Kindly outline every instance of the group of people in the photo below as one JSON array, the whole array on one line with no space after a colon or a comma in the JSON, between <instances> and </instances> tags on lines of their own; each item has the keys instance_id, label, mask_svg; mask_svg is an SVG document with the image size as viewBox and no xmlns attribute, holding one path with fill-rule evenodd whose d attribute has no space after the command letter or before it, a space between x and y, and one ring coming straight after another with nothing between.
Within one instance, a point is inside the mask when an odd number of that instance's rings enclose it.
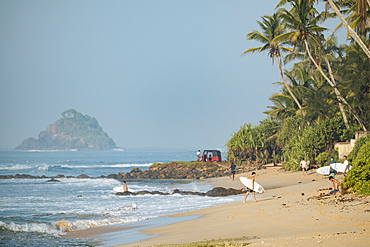
<instances>
[{"instance_id":1,"label":"group of people","mask_svg":"<svg viewBox=\"0 0 370 247\"><path fill-rule=\"evenodd\" d=\"M245 186L242 187L242 190L246 190L246 193L244 197L243 203L246 203L246 199L248 198L249 194L252 194L254 201L257 202L255 195L254 187L254 183L257 175L255 172L252 172L251 176L247 178L252 180L252 188L249 188ZM331 168L329 176L329 180L332 182L333 188L329 193L329 195L333 195L339 192L339 187L341 183L336 179L335 178L336 171L335 170ZM302 167L302 172L306 175L309 168L309 163L302 159L300 163L301 169ZM344 171L344 175L346 175L346 173L349 169L349 164L347 158L347 156L343 156L343 163L345 167ZM233 164L230 166L231 178L234 182L236 171L236 165ZM332 156L329 163L332 164L336 163L336 162Z\"/></svg>"},{"instance_id":2,"label":"group of people","mask_svg":"<svg viewBox=\"0 0 370 247\"><path fill-rule=\"evenodd\" d=\"M202 159L200 150L198 150L197 153L197 161L202 161L200 160L205 161L212 162L212 154L209 154L207 157L207 154L203 154L205 158L203 159L205 160Z\"/></svg>"},{"instance_id":3,"label":"group of people","mask_svg":"<svg viewBox=\"0 0 370 247\"><path fill-rule=\"evenodd\" d=\"M331 167L330 166L329 180L332 182L333 186L333 190L328 193L331 195L335 194L339 192L339 187L340 183L336 178L335 180L335 175L337 172L336 170ZM347 158L347 156L343 156L343 163L345 167L344 170L344 176L346 176L346 174L349 169L349 164ZM330 164L335 164L336 162L333 157L331 157Z\"/></svg>"},{"instance_id":4,"label":"group of people","mask_svg":"<svg viewBox=\"0 0 370 247\"><path fill-rule=\"evenodd\" d=\"M257 175L256 172L252 172L251 176L247 178L250 179L252 182L252 188L248 188L247 186L244 186L240 189L246 191L246 193L244 197L243 203L246 203L247 197L248 199L249 194L252 194L254 201L256 202L258 201L255 196L254 185L255 179ZM235 164L231 164L230 168L231 174L231 178L234 182L235 178L236 170L236 166Z\"/></svg>"},{"instance_id":5,"label":"group of people","mask_svg":"<svg viewBox=\"0 0 370 247\"><path fill-rule=\"evenodd\" d=\"M307 172L309 168L309 162L306 162L303 158L300 163L301 169L302 169L302 173L307 174ZM349 169L349 164L347 158L347 156L343 156L343 163L345 167L344 171L344 175L346 175L346 173ZM330 166L330 172L329 176L334 176L336 172L336 170ZM334 158L333 156L332 158L331 156L329 165L331 165L337 163Z\"/></svg>"},{"instance_id":6,"label":"group of people","mask_svg":"<svg viewBox=\"0 0 370 247\"><path fill-rule=\"evenodd\" d=\"M337 163L334 158L335 157L331 157L330 160L329 166L330 166L329 175L329 179L332 183L333 187L333 190L329 192L329 195L331 195L335 194L339 192L340 180L339 182L336 178L335 180L335 175L337 172L331 165ZM300 161L301 170L302 168L302 173L307 174L307 171L309 167L308 162L302 159L301 163ZM347 158L347 156L343 156L343 164L345 168L344 169L344 176L346 176L346 174L349 169L349 164Z\"/></svg>"},{"instance_id":7,"label":"group of people","mask_svg":"<svg viewBox=\"0 0 370 247\"><path fill-rule=\"evenodd\" d=\"M257 175L256 172L252 172L250 177L248 177L252 182L252 188L249 188L245 186L241 187L243 188L241 189L246 191L246 193L244 197L243 203L246 203L247 198L251 193L255 202L259 201L255 198L254 183ZM331 181L333 185L333 190L328 194L332 195L335 194L339 192L339 188L340 182L336 179L335 178L336 171L335 170L331 168L329 176L329 180ZM300 163L300 165L304 174L307 174L308 168L309 170L309 163L302 159ZM231 163L230 168L231 178L234 182L235 178L236 170L236 165ZM347 155L342 158L344 159L343 164L345 165L344 176L348 170L349 164L347 159ZM128 187L127 186L126 181L123 181L123 192L128 191ZM336 162L332 156L329 163L332 164L336 163ZM200 150L198 150L197 155L198 162L200 159Z\"/></svg>"}]
</instances>

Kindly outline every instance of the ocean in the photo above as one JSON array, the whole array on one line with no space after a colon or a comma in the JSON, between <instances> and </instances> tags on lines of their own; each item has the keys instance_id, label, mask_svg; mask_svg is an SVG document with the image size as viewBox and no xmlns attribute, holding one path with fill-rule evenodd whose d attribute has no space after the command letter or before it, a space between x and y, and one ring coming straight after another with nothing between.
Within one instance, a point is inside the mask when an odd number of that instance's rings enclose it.
<instances>
[{"instance_id":1,"label":"ocean","mask_svg":"<svg viewBox=\"0 0 370 247\"><path fill-rule=\"evenodd\" d=\"M219 204L240 201L240 196L214 197L175 194L166 196L160 195L116 196L112 188L121 186L120 182L114 179L97 178L102 175L106 176L120 172L127 173L133 168L148 169L151 164L159 162L182 161L189 161L196 160L196 150L185 149L136 148L132 149L105 151L24 151L0 150L0 175L8 175L25 174L50 177L59 175L70 176L74 178L58 178L59 182L46 182L50 178L30 179L0 179L0 246L109 246L109 239L105 242L97 242L92 240L72 239L62 237L70 230L79 230L102 226L127 225L152 219L165 215L208 207ZM128 188L137 191L147 190L152 191L171 192L175 189L202 192L210 190L211 186L195 180L133 180L127 182ZM95 178L87 179L75 178L81 174L87 175ZM122 238L119 243L129 243L132 239ZM222 151L223 159L226 153Z\"/></svg>"}]
</instances>

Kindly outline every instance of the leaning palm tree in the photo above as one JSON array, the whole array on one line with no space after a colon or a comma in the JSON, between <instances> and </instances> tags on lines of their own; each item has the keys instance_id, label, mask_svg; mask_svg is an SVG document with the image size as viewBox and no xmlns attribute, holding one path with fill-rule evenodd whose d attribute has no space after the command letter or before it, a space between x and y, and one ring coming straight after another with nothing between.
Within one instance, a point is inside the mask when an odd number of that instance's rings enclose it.
<instances>
[{"instance_id":1,"label":"leaning palm tree","mask_svg":"<svg viewBox=\"0 0 370 247\"><path fill-rule=\"evenodd\" d=\"M337 3L341 5L340 6L343 13L344 12L347 16L346 20L348 24L352 27L361 38L361 39L365 40L368 38L367 35L369 26L370 16L369 10L370 6L370 0L341 0L343 1Z\"/></svg>"},{"instance_id":2,"label":"leaning palm tree","mask_svg":"<svg viewBox=\"0 0 370 247\"><path fill-rule=\"evenodd\" d=\"M328 29L317 24L321 22L327 17L327 13L318 13L316 9L312 7L312 1L308 0L289 0L288 2L293 6L290 10L282 9L278 9L284 19L285 26L290 30L291 30L276 37L274 41L277 42L289 41L294 46L303 46L307 55L316 68L333 89L339 103L339 108L343 118L343 120L346 125L347 129L349 129L348 121L342 104L346 105L353 116L365 131L367 129L362 123L358 116L354 113L351 107L341 94L337 87L331 68L330 62L324 52L323 43L325 40L322 33ZM329 72L330 78L323 69L321 65L321 56L324 60ZM313 54L312 49L322 54Z\"/></svg>"},{"instance_id":3,"label":"leaning palm tree","mask_svg":"<svg viewBox=\"0 0 370 247\"><path fill-rule=\"evenodd\" d=\"M302 108L301 104L293 93L290 86L286 81L283 74L282 55L281 53L285 51L288 52L292 52L292 49L283 46L278 42L273 41L277 36L283 33L284 27L281 23L282 19L279 13L275 13L271 16L266 15L262 17L262 21L257 21L257 22L262 30L262 33L256 30L250 33L248 33L247 38L249 40L254 40L258 41L264 45L262 46L248 49L241 54L246 55L247 53L262 52L267 51L273 63L277 60L281 78L284 84L290 95L300 110Z\"/></svg>"},{"instance_id":4,"label":"leaning palm tree","mask_svg":"<svg viewBox=\"0 0 370 247\"><path fill-rule=\"evenodd\" d=\"M333 0L327 0L330 6L341 21L342 25L347 29L348 33L352 36L355 41L361 48L370 59L370 51L360 37L350 25L343 16L340 11L336 4L335 4ZM358 0L357 3L358 4L364 7L366 8L364 9L369 9L370 7L370 1L368 0Z\"/></svg>"}]
</instances>

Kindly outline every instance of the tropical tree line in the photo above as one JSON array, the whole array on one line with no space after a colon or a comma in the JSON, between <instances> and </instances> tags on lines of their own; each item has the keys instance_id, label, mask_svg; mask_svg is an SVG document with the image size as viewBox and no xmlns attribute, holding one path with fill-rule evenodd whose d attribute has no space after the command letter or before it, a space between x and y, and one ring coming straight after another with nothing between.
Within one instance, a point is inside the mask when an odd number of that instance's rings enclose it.
<instances>
[{"instance_id":1,"label":"tropical tree line","mask_svg":"<svg viewBox=\"0 0 370 247\"><path fill-rule=\"evenodd\" d=\"M313 1L309 0L282 0L277 2L275 12L270 15L266 15L256 22L260 28L247 34L247 39L260 42L261 46L250 48L243 52L243 56L256 52L267 53L281 74L276 83L280 86L280 91L270 97L271 104L265 113L267 117L256 126L246 124L233 134L231 138L227 143L229 161L237 164L270 163L282 163L287 170L298 170L300 159L310 160L311 164L315 163L324 164L323 158L334 156L337 160L343 157L338 157L333 147L335 142L348 141L353 138L356 131L370 131L370 0ZM344 27L348 31L347 38L345 44L338 44L336 30ZM328 20L333 19L337 20L338 26L332 29L326 27Z\"/></svg>"}]
</instances>

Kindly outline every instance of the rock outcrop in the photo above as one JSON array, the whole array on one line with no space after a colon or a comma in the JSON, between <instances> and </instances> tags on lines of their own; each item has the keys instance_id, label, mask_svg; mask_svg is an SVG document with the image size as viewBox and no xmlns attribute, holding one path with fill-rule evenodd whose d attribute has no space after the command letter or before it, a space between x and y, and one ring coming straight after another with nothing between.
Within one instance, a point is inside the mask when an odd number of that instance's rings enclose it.
<instances>
[{"instance_id":1,"label":"rock outcrop","mask_svg":"<svg viewBox=\"0 0 370 247\"><path fill-rule=\"evenodd\" d=\"M38 140L32 137L24 140L15 150L81 150L92 149L96 150L111 149L117 148L114 142L106 133L102 131L102 127L99 126L97 120L86 115L85 116L75 110L71 109L62 113L63 118L56 121L56 123L48 125L46 131L40 132Z\"/></svg>"},{"instance_id":2,"label":"rock outcrop","mask_svg":"<svg viewBox=\"0 0 370 247\"><path fill-rule=\"evenodd\" d=\"M176 161L162 164L158 163L152 164L148 170L143 171L138 168L134 168L128 173L119 173L116 178L117 179L127 180L130 179L205 179L209 178L226 176L230 174L230 164L226 162L187 162ZM239 172L245 172L249 171L247 166L243 168L239 168Z\"/></svg>"}]
</instances>

